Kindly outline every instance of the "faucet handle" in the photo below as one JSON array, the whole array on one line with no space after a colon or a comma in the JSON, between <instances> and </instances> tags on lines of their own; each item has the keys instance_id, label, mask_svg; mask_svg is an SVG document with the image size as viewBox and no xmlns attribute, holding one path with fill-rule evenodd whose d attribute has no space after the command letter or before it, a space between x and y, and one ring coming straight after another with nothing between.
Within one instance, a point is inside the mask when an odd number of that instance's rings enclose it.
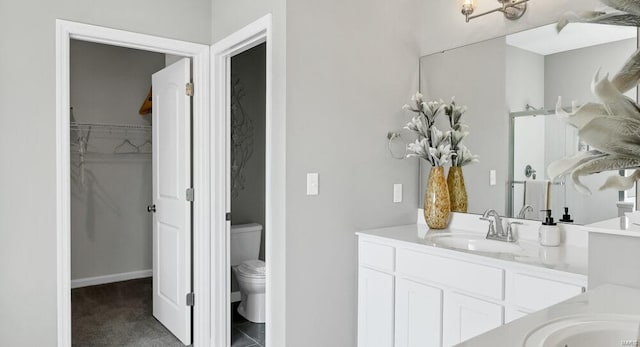
<instances>
[{"instance_id":1,"label":"faucet handle","mask_svg":"<svg viewBox=\"0 0 640 347\"><path fill-rule=\"evenodd\" d=\"M496 233L494 225L494 220L488 218L482 217L481 217L478 219L489 222L489 226L487 234L487 237L491 236L496 235Z\"/></svg>"}]
</instances>

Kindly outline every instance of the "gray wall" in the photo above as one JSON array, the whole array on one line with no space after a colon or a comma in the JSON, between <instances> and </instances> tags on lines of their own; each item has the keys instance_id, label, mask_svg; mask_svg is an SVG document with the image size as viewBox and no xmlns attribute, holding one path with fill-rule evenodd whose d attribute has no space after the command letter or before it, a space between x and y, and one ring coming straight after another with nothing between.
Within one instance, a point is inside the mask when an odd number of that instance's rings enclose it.
<instances>
[{"instance_id":1,"label":"gray wall","mask_svg":"<svg viewBox=\"0 0 640 347\"><path fill-rule=\"evenodd\" d=\"M0 235L3 241L0 247L0 305L1 310L0 345L39 346L55 346L57 338L56 315L56 226L55 97L55 19L58 18L203 43L209 43L211 35L210 22L210 0L196 0L181 2L162 0L91 2L78 0L58 1L0 1L0 50L4 53L0 59L0 159L17 169L0 170ZM26 306L23 298L30 298Z\"/></svg>"},{"instance_id":2,"label":"gray wall","mask_svg":"<svg viewBox=\"0 0 640 347\"><path fill-rule=\"evenodd\" d=\"M501 214L505 213L508 171L508 136L508 111L505 104L505 81L506 45L503 37L452 50L427 56L420 59L421 69L421 89L428 100L438 99L449 100L454 95L457 103L468 106L468 110L463 117L464 122L469 125L470 134L463 140L473 153L479 155L480 162L463 167L468 198L469 212L480 213L489 208L495 209ZM421 185L424 189L430 168L426 162L422 161ZM497 181L495 187L489 184L489 170L496 170ZM444 124L440 129L448 129L448 123L443 116L439 124Z\"/></svg>"},{"instance_id":3,"label":"gray wall","mask_svg":"<svg viewBox=\"0 0 640 347\"><path fill-rule=\"evenodd\" d=\"M367 228L411 223L415 223L418 189L417 164L415 160L398 161L392 158L387 148L387 131L401 128L411 116L400 108L418 88L419 33L413 26L421 21L421 0L386 1L382 0L330 1L299 0L287 2L287 278L287 346L347 347L356 346L357 316L357 250L354 232ZM318 196L306 196L305 180L307 172L318 172L320 182ZM393 183L402 183L404 187L404 202L395 204L392 200Z\"/></svg>"},{"instance_id":4,"label":"gray wall","mask_svg":"<svg viewBox=\"0 0 640 347\"><path fill-rule=\"evenodd\" d=\"M524 110L526 105L528 104L536 108L544 107L545 75L545 61L544 56L521 49L513 46L507 45L506 50L506 101L509 112L515 112Z\"/></svg>"},{"instance_id":5,"label":"gray wall","mask_svg":"<svg viewBox=\"0 0 640 347\"><path fill-rule=\"evenodd\" d=\"M110 134L93 131L89 138L88 151L84 164L85 182L81 180L77 147L71 154L72 163L71 198L71 279L76 279L152 269L152 218L145 208L152 200L151 154L113 155L114 149L128 139L138 146L151 139L151 132L116 133ZM138 110L151 85L151 75L165 67L165 56L162 54L73 40L70 48L71 74L71 90L70 99L76 121L85 122L138 124L149 124L150 119L139 115Z\"/></svg>"},{"instance_id":6,"label":"gray wall","mask_svg":"<svg viewBox=\"0 0 640 347\"><path fill-rule=\"evenodd\" d=\"M545 108L555 109L558 96L562 96L564 105L569 106L574 99L579 105L597 100L591 91L591 83L596 71L601 68L600 78L607 74L611 76L618 72L628 58L636 51L637 43L636 38L562 52L545 56ZM635 97L635 88L628 96Z\"/></svg>"},{"instance_id":7,"label":"gray wall","mask_svg":"<svg viewBox=\"0 0 640 347\"><path fill-rule=\"evenodd\" d=\"M232 80L238 79L244 90L244 98L241 99L240 103L246 117L252 121L253 129L253 154L248 160L242 172L244 179L244 190L237 189L237 197L232 196L231 202L232 224L257 223L265 226L265 132L266 72L266 45L262 44L232 58L231 65ZM263 229L260 253L260 259L264 260L264 237L267 231Z\"/></svg>"}]
</instances>

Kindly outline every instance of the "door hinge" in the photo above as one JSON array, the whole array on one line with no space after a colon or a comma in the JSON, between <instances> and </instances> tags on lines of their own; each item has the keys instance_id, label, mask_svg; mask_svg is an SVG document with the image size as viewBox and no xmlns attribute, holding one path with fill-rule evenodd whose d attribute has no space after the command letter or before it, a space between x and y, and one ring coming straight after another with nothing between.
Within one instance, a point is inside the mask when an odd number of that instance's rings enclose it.
<instances>
[{"instance_id":1,"label":"door hinge","mask_svg":"<svg viewBox=\"0 0 640 347\"><path fill-rule=\"evenodd\" d=\"M226 214L226 221L231 221L231 214L232 213L228 212Z\"/></svg>"},{"instance_id":2,"label":"door hinge","mask_svg":"<svg viewBox=\"0 0 640 347\"><path fill-rule=\"evenodd\" d=\"M190 82L186 84L186 95L189 96L193 96L194 94L194 84Z\"/></svg>"},{"instance_id":3,"label":"door hinge","mask_svg":"<svg viewBox=\"0 0 640 347\"><path fill-rule=\"evenodd\" d=\"M193 188L189 188L187 189L186 190L186 200L192 202L194 201L194 190Z\"/></svg>"},{"instance_id":4,"label":"door hinge","mask_svg":"<svg viewBox=\"0 0 640 347\"><path fill-rule=\"evenodd\" d=\"M194 294L193 292L186 294L186 306L194 306Z\"/></svg>"}]
</instances>

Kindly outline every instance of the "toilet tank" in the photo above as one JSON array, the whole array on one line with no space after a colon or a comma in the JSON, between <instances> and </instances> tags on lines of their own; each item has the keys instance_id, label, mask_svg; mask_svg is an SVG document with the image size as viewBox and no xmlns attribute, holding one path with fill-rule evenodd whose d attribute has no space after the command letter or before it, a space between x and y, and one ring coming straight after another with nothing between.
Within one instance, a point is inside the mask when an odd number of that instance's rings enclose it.
<instances>
[{"instance_id":1,"label":"toilet tank","mask_svg":"<svg viewBox=\"0 0 640 347\"><path fill-rule=\"evenodd\" d=\"M259 258L261 239L262 225L255 223L251 223L249 224L231 225L230 242L230 265L233 266L238 265L247 260L255 260Z\"/></svg>"}]
</instances>

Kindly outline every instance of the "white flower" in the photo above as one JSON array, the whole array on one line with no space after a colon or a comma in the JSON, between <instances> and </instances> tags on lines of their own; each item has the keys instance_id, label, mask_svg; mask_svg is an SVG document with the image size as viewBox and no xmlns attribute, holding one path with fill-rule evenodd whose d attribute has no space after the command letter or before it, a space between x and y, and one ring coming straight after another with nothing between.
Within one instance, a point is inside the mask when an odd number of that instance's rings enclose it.
<instances>
[{"instance_id":1,"label":"white flower","mask_svg":"<svg viewBox=\"0 0 640 347\"><path fill-rule=\"evenodd\" d=\"M446 134L441 131L440 131L435 125L431 127L431 143L433 147L437 147L446 140L447 137Z\"/></svg>"},{"instance_id":2,"label":"white flower","mask_svg":"<svg viewBox=\"0 0 640 347\"><path fill-rule=\"evenodd\" d=\"M407 157L418 157L429 161L432 166L442 166L452 161L455 166L457 161L453 161L456 157L463 158L464 153L457 154L458 149L463 138L468 135L467 126L461 122L461 116L466 111L466 107L456 105L454 99L448 105L441 100L425 101L423 95L418 92L411 98L412 103L404 105L402 108L417 113L404 127L418 135L418 139L407 145ZM453 125L451 130L444 132L438 129L434 124L436 117L443 112L450 117L450 123ZM477 160L477 156L473 156L468 152L469 161L464 161L466 164Z\"/></svg>"},{"instance_id":3,"label":"white flower","mask_svg":"<svg viewBox=\"0 0 640 347\"><path fill-rule=\"evenodd\" d=\"M450 130L449 132L450 140L451 144L454 149L458 148L463 138L467 136L469 132L458 130Z\"/></svg>"},{"instance_id":4,"label":"white flower","mask_svg":"<svg viewBox=\"0 0 640 347\"><path fill-rule=\"evenodd\" d=\"M441 101L434 101L424 102L423 101L421 110L431 125L435 120L435 119L439 113L443 111L444 107L444 103L440 100Z\"/></svg>"},{"instance_id":5,"label":"white flower","mask_svg":"<svg viewBox=\"0 0 640 347\"><path fill-rule=\"evenodd\" d=\"M429 148L429 152L435 164L434 166L443 166L448 163L451 156L450 145L442 143L435 148Z\"/></svg>"},{"instance_id":6,"label":"white flower","mask_svg":"<svg viewBox=\"0 0 640 347\"><path fill-rule=\"evenodd\" d=\"M415 142L407 144L407 149L409 152L406 157L417 157L425 159L430 161L429 148L428 140L425 138L415 140Z\"/></svg>"},{"instance_id":7,"label":"white flower","mask_svg":"<svg viewBox=\"0 0 640 347\"><path fill-rule=\"evenodd\" d=\"M415 95L411 97L411 99L413 106L406 104L401 107L405 110L410 110L417 113L422 113L423 105L423 96L420 92L416 92L416 94Z\"/></svg>"},{"instance_id":8,"label":"white flower","mask_svg":"<svg viewBox=\"0 0 640 347\"><path fill-rule=\"evenodd\" d=\"M463 145L460 145L456 152L453 156L454 157L453 162L453 166L464 166L479 161L479 160L477 155L473 155L467 147Z\"/></svg>"},{"instance_id":9,"label":"white flower","mask_svg":"<svg viewBox=\"0 0 640 347\"><path fill-rule=\"evenodd\" d=\"M459 130L458 126L462 125L460 121L462 116L467 110L466 106L457 106L455 102L454 98L452 98L451 103L443 106L444 112L448 117L451 128L455 130Z\"/></svg>"},{"instance_id":10,"label":"white flower","mask_svg":"<svg viewBox=\"0 0 640 347\"><path fill-rule=\"evenodd\" d=\"M429 137L429 132L428 125L425 117L419 114L414 116L410 122L405 125L405 129L407 129L419 135L419 137Z\"/></svg>"}]
</instances>

